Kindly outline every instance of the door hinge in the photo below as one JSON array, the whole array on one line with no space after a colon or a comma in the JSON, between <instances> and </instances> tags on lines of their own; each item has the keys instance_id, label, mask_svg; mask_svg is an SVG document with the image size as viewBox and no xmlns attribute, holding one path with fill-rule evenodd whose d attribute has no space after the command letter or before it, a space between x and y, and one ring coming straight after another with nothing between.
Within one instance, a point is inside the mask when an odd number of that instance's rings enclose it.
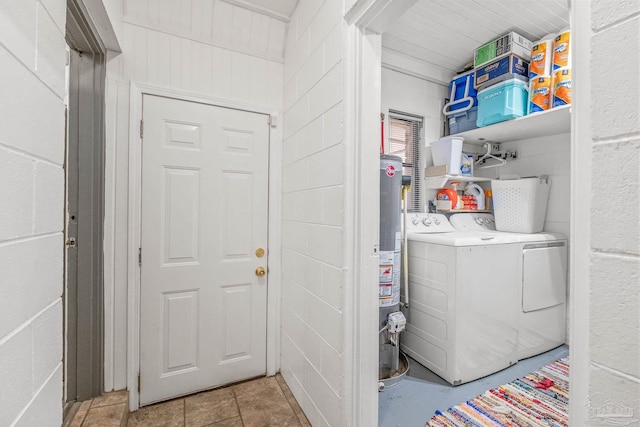
<instances>
[{"instance_id":1,"label":"door hinge","mask_svg":"<svg viewBox=\"0 0 640 427\"><path fill-rule=\"evenodd\" d=\"M143 125L143 120L140 120L140 139L143 139L144 126Z\"/></svg>"},{"instance_id":2,"label":"door hinge","mask_svg":"<svg viewBox=\"0 0 640 427\"><path fill-rule=\"evenodd\" d=\"M138 393L140 393L141 387L141 376L139 372L137 380L137 387Z\"/></svg>"},{"instance_id":3,"label":"door hinge","mask_svg":"<svg viewBox=\"0 0 640 427\"><path fill-rule=\"evenodd\" d=\"M138 261L139 265L141 265L142 261L142 256L141 247L139 248Z\"/></svg>"}]
</instances>

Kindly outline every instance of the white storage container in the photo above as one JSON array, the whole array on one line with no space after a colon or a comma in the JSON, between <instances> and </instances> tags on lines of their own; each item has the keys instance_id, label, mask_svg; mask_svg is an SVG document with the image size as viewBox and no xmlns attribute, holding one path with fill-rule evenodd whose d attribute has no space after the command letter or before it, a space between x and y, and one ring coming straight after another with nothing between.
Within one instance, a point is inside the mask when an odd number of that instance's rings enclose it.
<instances>
[{"instance_id":1,"label":"white storage container","mask_svg":"<svg viewBox=\"0 0 640 427\"><path fill-rule=\"evenodd\" d=\"M444 137L436 141L432 141L430 145L434 166L443 165L448 165L448 174L453 175L461 175L461 167L462 147L464 138L460 137Z\"/></svg>"},{"instance_id":2,"label":"white storage container","mask_svg":"<svg viewBox=\"0 0 640 427\"><path fill-rule=\"evenodd\" d=\"M547 175L539 177L510 180L492 180L491 184L493 196L493 203L496 229L500 231L527 233L535 233L543 230L546 213L550 183Z\"/></svg>"}]
</instances>

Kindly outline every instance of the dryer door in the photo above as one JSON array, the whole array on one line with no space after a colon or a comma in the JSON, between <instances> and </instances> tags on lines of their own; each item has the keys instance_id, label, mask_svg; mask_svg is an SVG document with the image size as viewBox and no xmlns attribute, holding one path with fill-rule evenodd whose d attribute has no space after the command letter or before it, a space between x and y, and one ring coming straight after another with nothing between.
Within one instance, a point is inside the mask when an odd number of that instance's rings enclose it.
<instances>
[{"instance_id":1,"label":"dryer door","mask_svg":"<svg viewBox=\"0 0 640 427\"><path fill-rule=\"evenodd\" d=\"M564 303L566 298L566 242L554 242L546 244L525 245L523 251L523 277L522 308L524 312L528 312L542 309Z\"/></svg>"}]
</instances>

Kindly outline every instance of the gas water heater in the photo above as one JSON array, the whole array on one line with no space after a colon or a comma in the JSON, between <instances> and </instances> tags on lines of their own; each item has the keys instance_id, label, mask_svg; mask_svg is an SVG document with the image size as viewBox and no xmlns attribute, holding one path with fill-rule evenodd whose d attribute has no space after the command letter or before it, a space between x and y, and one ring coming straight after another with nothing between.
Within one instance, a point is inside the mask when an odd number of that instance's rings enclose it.
<instances>
[{"instance_id":1,"label":"gas water heater","mask_svg":"<svg viewBox=\"0 0 640 427\"><path fill-rule=\"evenodd\" d=\"M380 158L380 220L379 243L379 378L381 382L380 389L384 389L383 381L396 377L403 369L399 365L399 334L404 328L406 321L400 309L401 248L402 244L401 219L402 165L402 159L397 156L382 154Z\"/></svg>"}]
</instances>

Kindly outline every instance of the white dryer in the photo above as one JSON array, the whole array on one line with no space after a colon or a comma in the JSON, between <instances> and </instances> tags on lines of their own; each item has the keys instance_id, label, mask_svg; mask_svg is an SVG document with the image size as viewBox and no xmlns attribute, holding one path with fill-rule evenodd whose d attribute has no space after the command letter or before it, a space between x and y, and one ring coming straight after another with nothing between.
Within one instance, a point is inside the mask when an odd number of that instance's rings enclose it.
<instances>
[{"instance_id":1,"label":"white dryer","mask_svg":"<svg viewBox=\"0 0 640 427\"><path fill-rule=\"evenodd\" d=\"M556 308L554 313L561 313L564 320L564 293L540 292L541 286L555 287L544 276L563 277L565 281L567 274L556 269L543 275L541 265L549 262L549 256L566 257L566 240L560 235L545 233L530 235L498 232L483 224L483 229L457 230L442 214L411 214L407 226L408 245L409 303L405 312L408 327L402 337L401 350L453 385L465 383L499 371L530 355L542 352L552 340L547 333L542 341L537 333L547 325L544 315L529 315L542 305L548 308L562 305L562 310ZM553 337L554 347L564 342L564 326ZM542 321L541 328L536 325L536 321ZM525 305L527 317L522 312ZM522 287L523 279L528 284Z\"/></svg>"},{"instance_id":2,"label":"white dryer","mask_svg":"<svg viewBox=\"0 0 640 427\"><path fill-rule=\"evenodd\" d=\"M566 339L566 303L567 281L567 237L558 233L517 233L496 231L494 218L491 214L481 213L453 214L449 219L453 227L460 231L484 231L511 239L518 257L516 276L514 282L519 290L518 347L518 360L536 355L564 344Z\"/></svg>"}]
</instances>

